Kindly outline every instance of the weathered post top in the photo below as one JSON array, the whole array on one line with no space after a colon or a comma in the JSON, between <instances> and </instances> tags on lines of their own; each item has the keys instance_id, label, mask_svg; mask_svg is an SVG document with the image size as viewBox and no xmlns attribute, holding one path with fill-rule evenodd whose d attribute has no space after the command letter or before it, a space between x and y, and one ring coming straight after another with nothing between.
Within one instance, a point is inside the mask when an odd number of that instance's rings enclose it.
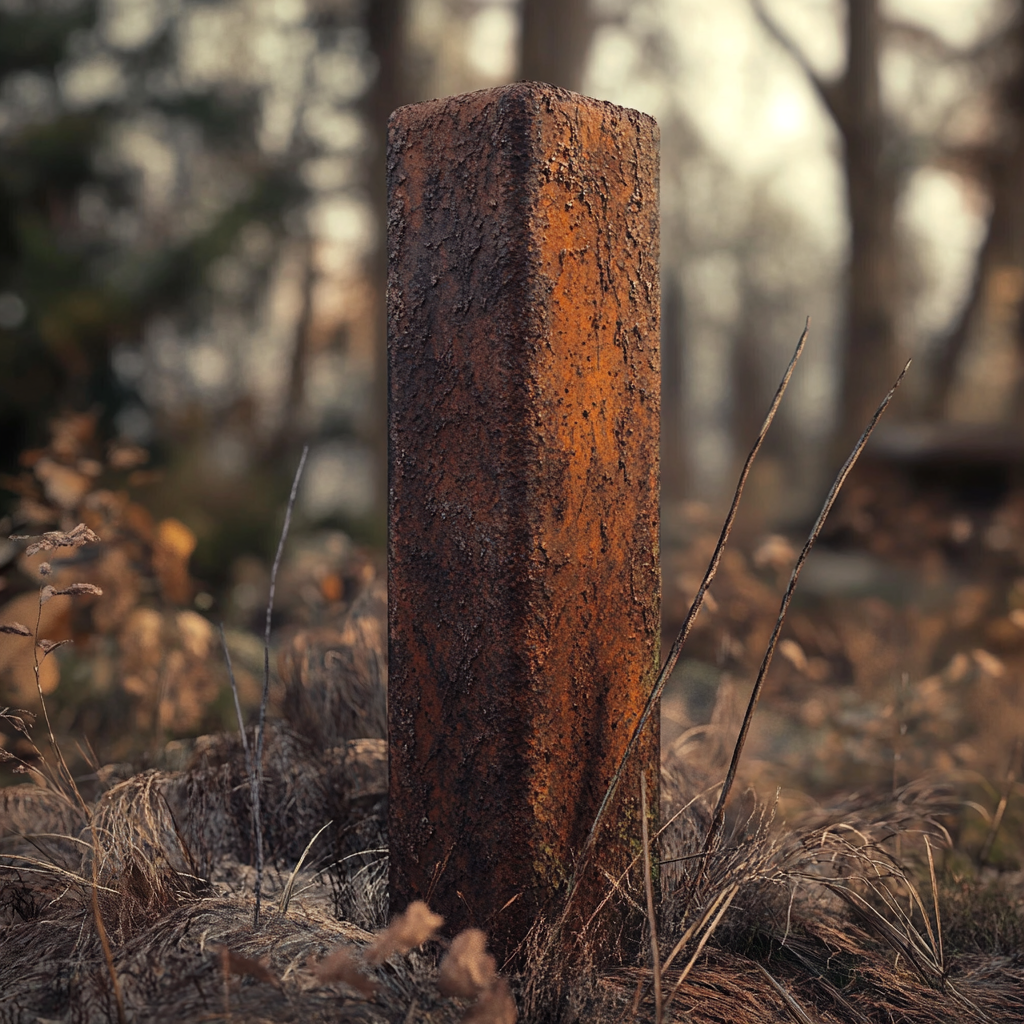
<instances>
[{"instance_id":1,"label":"weathered post top","mask_svg":"<svg viewBox=\"0 0 1024 1024\"><path fill-rule=\"evenodd\" d=\"M556 914L575 860L658 671L660 618L659 515L659 400L658 127L647 115L544 85L521 84L400 108L390 119L388 156L390 885L393 909L423 897L456 928L484 927L499 955L513 951L540 913ZM583 874L574 912L585 922L608 890L602 868L617 878L640 850L640 769L657 808L658 732L653 722L597 842L596 869Z\"/></svg>"}]
</instances>

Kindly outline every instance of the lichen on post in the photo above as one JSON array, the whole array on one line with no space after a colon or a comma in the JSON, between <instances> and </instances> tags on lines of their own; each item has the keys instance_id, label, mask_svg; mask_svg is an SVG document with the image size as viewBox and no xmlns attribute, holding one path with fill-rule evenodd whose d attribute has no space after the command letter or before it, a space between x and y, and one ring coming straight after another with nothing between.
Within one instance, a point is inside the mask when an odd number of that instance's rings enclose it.
<instances>
[{"instance_id":1,"label":"lichen on post","mask_svg":"<svg viewBox=\"0 0 1024 1024\"><path fill-rule=\"evenodd\" d=\"M397 910L418 897L446 916L451 929L484 927L499 955L511 954L539 916L557 914L573 865L658 671L660 618L659 509L659 398L658 127L644 114L540 84L523 83L398 109L389 128L389 815L391 904ZM580 874L570 927L586 921L608 890L606 872L617 878L640 851L640 770L657 808L658 736L656 715L600 832L594 866ZM597 945L614 946L624 921L612 900Z\"/></svg>"}]
</instances>

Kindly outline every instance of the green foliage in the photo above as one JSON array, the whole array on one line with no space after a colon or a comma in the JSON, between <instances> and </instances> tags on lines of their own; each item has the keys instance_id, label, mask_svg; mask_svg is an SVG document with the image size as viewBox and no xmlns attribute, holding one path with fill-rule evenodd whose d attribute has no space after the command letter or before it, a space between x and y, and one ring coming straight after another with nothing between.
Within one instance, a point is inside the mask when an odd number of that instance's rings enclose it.
<instances>
[{"instance_id":1,"label":"green foliage","mask_svg":"<svg viewBox=\"0 0 1024 1024\"><path fill-rule=\"evenodd\" d=\"M243 88L186 88L180 81L176 36L168 27L143 47L125 53L104 43L96 3L40 3L21 13L0 12L0 468L11 469L20 447L45 441L45 420L58 411L102 406L111 418L132 394L110 369L110 350L116 345L135 345L153 315L196 317L211 301L208 281L211 265L234 247L243 228L255 219L279 236L285 212L300 202L305 192L286 161L264 155L256 141L256 96ZM170 146L191 138L218 173L217 180L171 186L189 193L168 213L152 210L142 187L141 170L117 154L120 134L137 123L160 123ZM69 71L83 54L115 62L124 86L94 103L75 97L67 82Z\"/></svg>"}]
</instances>

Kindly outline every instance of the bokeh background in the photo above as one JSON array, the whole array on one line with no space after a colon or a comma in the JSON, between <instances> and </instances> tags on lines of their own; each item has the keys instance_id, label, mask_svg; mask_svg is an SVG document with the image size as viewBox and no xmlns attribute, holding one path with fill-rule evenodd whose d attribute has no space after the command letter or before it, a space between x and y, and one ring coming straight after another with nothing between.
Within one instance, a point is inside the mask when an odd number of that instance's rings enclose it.
<instances>
[{"instance_id":1,"label":"bokeh background","mask_svg":"<svg viewBox=\"0 0 1024 1024\"><path fill-rule=\"evenodd\" d=\"M743 458L808 314L811 342L749 488L736 551L683 667L670 740L736 718L729 687L755 670L800 529L812 520L832 473L908 357L915 363L820 551L808 566L805 607L791 625L759 750L847 782L851 763L895 780L911 706L932 731L914 768L971 766L1000 775L1021 731L1018 668L1024 669L1024 443L1024 1L1006 0L0 0L0 535L41 532L93 515L106 546L93 567L109 593L82 622L67 611L60 636L101 638L59 664L99 701L92 719L68 711L67 729L141 730L154 741L218 723L210 704L229 710L210 621L227 620L243 677L260 675L259 632L271 559L300 449L309 444L280 612L292 624L324 622L379 572L385 536L384 149L387 115L401 104L531 78L652 113L662 128L664 607L669 628L682 619ZM37 582L18 545L0 540L0 600L31 617ZM150 709L133 718L121 707L126 692Z\"/></svg>"},{"instance_id":2,"label":"bokeh background","mask_svg":"<svg viewBox=\"0 0 1024 1024\"><path fill-rule=\"evenodd\" d=\"M21 451L46 443L48 419L66 410L101 410L101 433L152 446L165 477L154 497L199 535L199 569L222 583L234 558L267 549L299 448L312 445L299 511L306 522L335 522L378 546L384 536L383 149L387 114L404 103L531 77L651 112L662 125L666 497L720 501L806 315L813 316L812 342L759 475L758 504L772 522L806 519L839 447L855 435L907 356L918 360L891 417L913 424L891 444L944 444L952 437L1010 436L1020 422L1021 302L1024 295L1024 12L1014 0L333 0L5 0L0 5L0 464L10 474Z\"/></svg>"}]
</instances>

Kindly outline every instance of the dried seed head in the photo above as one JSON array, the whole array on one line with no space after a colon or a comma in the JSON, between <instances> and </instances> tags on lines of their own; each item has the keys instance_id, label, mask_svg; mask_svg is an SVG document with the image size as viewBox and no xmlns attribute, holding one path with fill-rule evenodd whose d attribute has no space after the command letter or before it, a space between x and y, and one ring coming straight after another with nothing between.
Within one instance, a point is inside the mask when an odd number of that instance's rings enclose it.
<instances>
[{"instance_id":1,"label":"dried seed head","mask_svg":"<svg viewBox=\"0 0 1024 1024\"><path fill-rule=\"evenodd\" d=\"M49 551L64 547L80 547L88 543L99 542L101 538L87 527L84 523L80 523L72 530L68 532L56 531L47 532L38 537L27 535L11 535L9 539L16 541L21 540L35 541L25 549L26 556L31 556L41 551Z\"/></svg>"},{"instance_id":2,"label":"dried seed head","mask_svg":"<svg viewBox=\"0 0 1024 1024\"><path fill-rule=\"evenodd\" d=\"M69 638L55 642L47 639L41 639L37 642L37 646L42 650L44 657L55 650L63 646L72 642Z\"/></svg>"},{"instance_id":3,"label":"dried seed head","mask_svg":"<svg viewBox=\"0 0 1024 1024\"><path fill-rule=\"evenodd\" d=\"M53 595L72 596L85 595L102 596L103 590L95 585L87 583L74 583L65 588L59 589L53 591Z\"/></svg>"}]
</instances>

